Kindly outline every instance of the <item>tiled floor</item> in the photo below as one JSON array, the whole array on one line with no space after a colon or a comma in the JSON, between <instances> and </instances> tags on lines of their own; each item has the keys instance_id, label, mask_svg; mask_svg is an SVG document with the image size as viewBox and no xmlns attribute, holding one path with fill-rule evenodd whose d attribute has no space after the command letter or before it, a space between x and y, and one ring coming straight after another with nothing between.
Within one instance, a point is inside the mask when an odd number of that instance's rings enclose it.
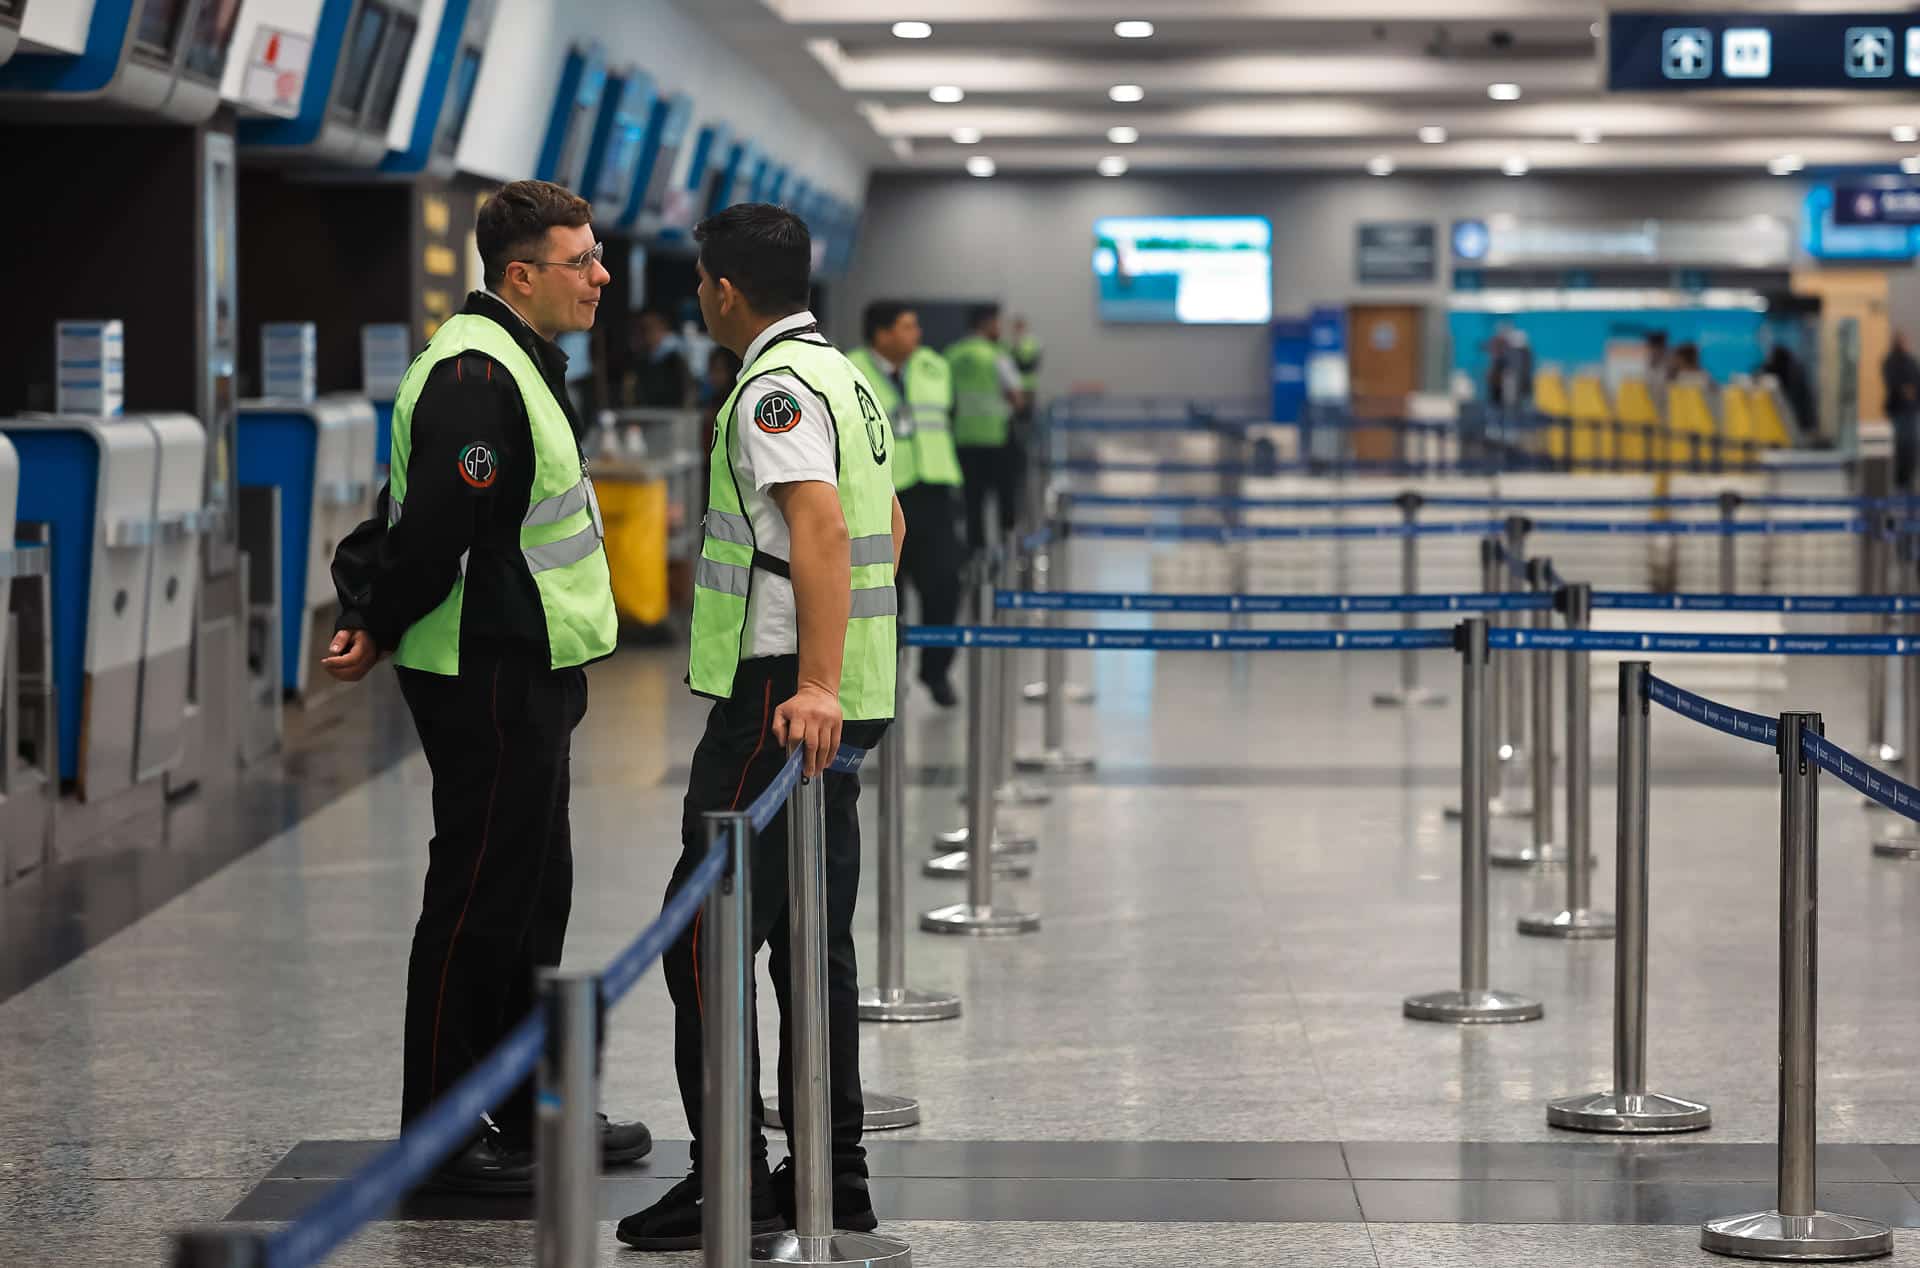
<instances>
[{"instance_id":1,"label":"tiled floor","mask_svg":"<svg viewBox=\"0 0 1920 1268\"><path fill-rule=\"evenodd\" d=\"M1403 1020L1401 997L1453 984L1457 952L1458 833L1439 813L1457 795L1458 713L1451 707L1404 715L1368 706L1397 673L1392 658L1324 655L1162 656L1116 653L1072 671L1097 683L1097 703L1071 709L1073 740L1101 758L1094 775L1058 784L1052 804L1014 813L1042 837L1033 877L1001 892L1044 917L1038 934L983 942L909 935L909 978L964 997L958 1021L863 1030L867 1085L920 1097L926 1121L875 1149L876 1197L920 1265L1463 1265L1548 1259L1639 1265L1703 1261L1687 1223L1764 1201L1775 1124L1777 779L1771 754L1662 714L1654 719L1651 1084L1713 1103L1712 1131L1651 1149L1577 1137L1578 1149L1526 1150L1523 1143L1569 1139L1545 1126L1548 1098L1607 1086L1613 947L1519 938L1517 915L1556 902L1560 878L1493 876L1493 980L1545 1001L1542 1022L1467 1030ZM187 889L0 1003L0 1264L161 1264L172 1228L225 1218L300 1141L390 1136L397 1106L401 989L427 834L425 768L412 755ZM1920 1133L1911 1071L1920 1036L1920 869L1871 858L1858 798L1830 787L1822 802L1820 1133L1835 1149L1822 1158L1833 1201L1919 1224ZM576 746L575 837L580 860L568 963L599 967L653 916L674 853L680 778L701 718L674 653L630 652L593 671L593 708ZM666 991L650 976L611 1018L603 1101L613 1112L647 1118L663 1141L685 1135L670 1071ZM516 1220L401 1219L374 1227L332 1261L344 1265L506 1265L530 1261L531 1229ZM915 694L910 714L909 857L917 862L935 829L954 825L963 721ZM1859 665L1807 660L1784 695L1734 701L1750 708L1821 707L1838 742L1861 745ZM1611 905L1613 706L1605 694L1594 703L1596 890ZM606 1216L679 1176L681 1148L664 1142L651 1165L612 1189ZM1331 1176L1287 1175L1285 1141L1340 1155ZM913 871L907 885L913 910L956 900L961 890ZM1451 655L1430 653L1422 675L1452 688ZM859 910L863 957L875 930L871 890ZM1920 1263L1920 1238L1902 1231L1895 1262ZM1022 744L1038 740L1039 709L1021 709ZM636 1263L607 1225L606 1261Z\"/></svg>"}]
</instances>

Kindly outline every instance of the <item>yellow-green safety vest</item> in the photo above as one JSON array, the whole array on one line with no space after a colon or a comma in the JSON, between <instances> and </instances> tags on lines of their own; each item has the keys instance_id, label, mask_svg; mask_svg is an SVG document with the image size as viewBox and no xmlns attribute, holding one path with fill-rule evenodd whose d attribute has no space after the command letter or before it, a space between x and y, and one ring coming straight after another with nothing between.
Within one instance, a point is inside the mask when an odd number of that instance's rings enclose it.
<instances>
[{"instance_id":1,"label":"yellow-green safety vest","mask_svg":"<svg viewBox=\"0 0 1920 1268\"><path fill-rule=\"evenodd\" d=\"M695 692L719 699L730 698L746 635L750 592L756 572L790 577L790 562L759 551L735 473L739 458L737 404L745 386L774 372L794 375L827 403L837 448L837 490L850 541L852 593L838 698L846 721L888 720L894 713L897 599L894 584L892 429L864 376L834 346L811 340L811 330L776 338L741 375L716 420L703 548L696 566L688 683ZM788 428L799 422L800 403L789 398L775 414Z\"/></svg>"},{"instance_id":2,"label":"yellow-green safety vest","mask_svg":"<svg viewBox=\"0 0 1920 1268\"><path fill-rule=\"evenodd\" d=\"M948 348L945 355L952 373L954 396L954 437L957 445L972 447L998 447L1007 444L1012 411L999 376L999 358L1003 355L999 345L980 335L971 335Z\"/></svg>"},{"instance_id":3,"label":"yellow-green safety vest","mask_svg":"<svg viewBox=\"0 0 1920 1268\"><path fill-rule=\"evenodd\" d=\"M1023 389L1030 394L1036 392L1038 385L1038 367L1041 355L1041 350L1038 340L1030 334L1016 340L1010 350L1021 379Z\"/></svg>"},{"instance_id":4,"label":"yellow-green safety vest","mask_svg":"<svg viewBox=\"0 0 1920 1268\"><path fill-rule=\"evenodd\" d=\"M895 489L904 490L921 483L948 486L959 486L963 479L952 434L952 376L944 358L926 348L916 349L901 371L906 391L905 401L873 352L863 347L850 354L848 359L862 372L892 424L897 444L893 456Z\"/></svg>"},{"instance_id":5,"label":"yellow-green safety vest","mask_svg":"<svg viewBox=\"0 0 1920 1268\"><path fill-rule=\"evenodd\" d=\"M520 528L520 548L544 609L551 669L576 667L611 654L617 645L617 620L598 504L567 415L530 357L500 324L481 315L459 314L445 321L403 377L394 403L389 491L389 524L397 524L404 515L414 407L432 369L440 363L472 351L485 355L506 370L520 390L530 426L534 464L529 503ZM465 559L447 598L405 632L394 657L396 665L446 676L458 676L465 583Z\"/></svg>"}]
</instances>

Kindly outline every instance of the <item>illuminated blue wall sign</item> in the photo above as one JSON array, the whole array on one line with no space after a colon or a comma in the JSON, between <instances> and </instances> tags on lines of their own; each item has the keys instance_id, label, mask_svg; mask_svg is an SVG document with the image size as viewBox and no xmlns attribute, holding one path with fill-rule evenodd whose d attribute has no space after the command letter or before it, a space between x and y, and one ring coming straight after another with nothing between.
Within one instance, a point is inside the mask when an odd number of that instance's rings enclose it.
<instances>
[{"instance_id":1,"label":"illuminated blue wall sign","mask_svg":"<svg viewBox=\"0 0 1920 1268\"><path fill-rule=\"evenodd\" d=\"M1809 189L1805 204L1803 245L1810 256L1823 260L1862 260L1907 261L1920 254L1920 224L1886 223L1844 223L1837 213L1835 188L1823 185ZM1873 191L1882 194L1895 191Z\"/></svg>"},{"instance_id":2,"label":"illuminated blue wall sign","mask_svg":"<svg viewBox=\"0 0 1920 1268\"><path fill-rule=\"evenodd\" d=\"M1920 225L1920 188L1912 187L1886 188L1842 184L1834 190L1833 221L1836 225Z\"/></svg>"},{"instance_id":3,"label":"illuminated blue wall sign","mask_svg":"<svg viewBox=\"0 0 1920 1268\"><path fill-rule=\"evenodd\" d=\"M1491 236L1485 223L1479 220L1460 220L1453 223L1451 239L1454 254L1457 259L1468 261L1479 261L1485 258L1491 246Z\"/></svg>"},{"instance_id":4,"label":"illuminated blue wall sign","mask_svg":"<svg viewBox=\"0 0 1920 1268\"><path fill-rule=\"evenodd\" d=\"M1609 16L1607 52L1608 86L1611 91L1798 90L1913 91L1920 87L1920 12L1850 14L1737 12L1695 13L1616 12Z\"/></svg>"}]
</instances>

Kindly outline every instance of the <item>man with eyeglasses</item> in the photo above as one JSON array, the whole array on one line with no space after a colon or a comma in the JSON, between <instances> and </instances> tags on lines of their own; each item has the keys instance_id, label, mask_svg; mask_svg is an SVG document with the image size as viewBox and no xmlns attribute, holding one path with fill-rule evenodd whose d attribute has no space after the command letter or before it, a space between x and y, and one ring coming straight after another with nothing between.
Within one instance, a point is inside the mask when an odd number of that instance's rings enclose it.
<instances>
[{"instance_id":1,"label":"man with eyeglasses","mask_svg":"<svg viewBox=\"0 0 1920 1268\"><path fill-rule=\"evenodd\" d=\"M477 238L487 286L442 326L402 380L394 406L391 476L375 514L337 547L333 571L342 617L322 667L340 681L357 682L390 653L433 777L434 832L407 980L401 1123L412 1123L494 1049L533 1007L534 969L559 964L571 901L573 869L569 824L570 740L588 705L584 666L614 652L617 628L599 513L579 445L583 428L567 395L560 334L590 330L607 273L586 200L547 182L521 181L504 186L478 211ZM532 1190L532 1088L525 1083L478 1124L472 1141L434 1173L435 1186L479 1193L524 1193ZM634 1163L652 1149L646 1126L601 1118L602 1154L607 1164Z\"/></svg>"}]
</instances>

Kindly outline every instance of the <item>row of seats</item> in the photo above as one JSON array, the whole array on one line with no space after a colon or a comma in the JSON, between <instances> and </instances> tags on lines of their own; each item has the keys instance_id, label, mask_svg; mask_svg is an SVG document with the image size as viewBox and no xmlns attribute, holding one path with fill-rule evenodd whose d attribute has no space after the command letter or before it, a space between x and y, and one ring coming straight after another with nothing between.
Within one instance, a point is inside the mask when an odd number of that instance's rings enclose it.
<instances>
[{"instance_id":1,"label":"row of seats","mask_svg":"<svg viewBox=\"0 0 1920 1268\"><path fill-rule=\"evenodd\" d=\"M1625 376L1611 395L1598 372L1577 372L1569 378L1559 367L1543 366L1534 377L1533 406L1548 425L1544 430L1545 453L1558 464L1578 469L1645 465L1725 468L1756 465L1762 450L1792 448L1791 411L1771 375L1749 382L1734 382L1718 389L1703 375L1684 375L1664 387L1664 403L1642 376Z\"/></svg>"}]
</instances>

